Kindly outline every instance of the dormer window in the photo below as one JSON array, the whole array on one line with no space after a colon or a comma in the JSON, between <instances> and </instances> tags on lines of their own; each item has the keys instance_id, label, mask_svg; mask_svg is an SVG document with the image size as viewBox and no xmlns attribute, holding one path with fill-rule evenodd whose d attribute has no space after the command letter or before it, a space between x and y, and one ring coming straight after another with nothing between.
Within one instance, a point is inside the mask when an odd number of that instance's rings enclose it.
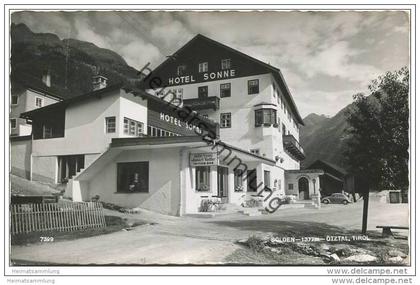
<instances>
[{"instance_id":1,"label":"dormer window","mask_svg":"<svg viewBox=\"0 0 420 285\"><path fill-rule=\"evenodd\" d=\"M231 67L231 59L222 59L221 62L221 69L223 70L230 69Z\"/></svg>"},{"instance_id":2,"label":"dormer window","mask_svg":"<svg viewBox=\"0 0 420 285\"><path fill-rule=\"evenodd\" d=\"M186 72L186 65L181 65L177 67L177 76L181 76L185 74Z\"/></svg>"},{"instance_id":3,"label":"dormer window","mask_svg":"<svg viewBox=\"0 0 420 285\"><path fill-rule=\"evenodd\" d=\"M35 97L35 105L38 109L39 108L43 107L43 98L37 97Z\"/></svg>"},{"instance_id":4,"label":"dormer window","mask_svg":"<svg viewBox=\"0 0 420 285\"><path fill-rule=\"evenodd\" d=\"M18 96L14 94L14 95L11 96L11 104L13 105L17 105L18 103Z\"/></svg>"},{"instance_id":5,"label":"dormer window","mask_svg":"<svg viewBox=\"0 0 420 285\"><path fill-rule=\"evenodd\" d=\"M208 72L208 62L202 62L204 63L199 63L199 73Z\"/></svg>"}]
</instances>

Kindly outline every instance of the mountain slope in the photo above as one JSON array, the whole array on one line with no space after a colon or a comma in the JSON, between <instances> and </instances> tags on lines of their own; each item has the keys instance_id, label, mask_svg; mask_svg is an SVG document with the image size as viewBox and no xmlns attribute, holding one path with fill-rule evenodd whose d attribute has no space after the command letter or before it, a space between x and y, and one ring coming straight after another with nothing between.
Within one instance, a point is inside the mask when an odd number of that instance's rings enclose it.
<instances>
[{"instance_id":1,"label":"mountain slope","mask_svg":"<svg viewBox=\"0 0 420 285\"><path fill-rule=\"evenodd\" d=\"M300 142L305 151L306 157L302 164L302 167L306 167L318 159L324 160L342 167L346 168L343 159L343 152L345 144L345 130L347 127L345 113L351 106L351 104L338 112L334 117L329 118L323 115L311 114L304 118L305 126L301 128L300 137Z\"/></svg>"},{"instance_id":2,"label":"mountain slope","mask_svg":"<svg viewBox=\"0 0 420 285\"><path fill-rule=\"evenodd\" d=\"M57 35L49 33L33 33L25 24L12 24L11 29L11 58L12 74L27 74L39 78L48 70L50 70L52 84L67 89L74 96L88 92L92 90L92 84L91 79L99 67L100 74L106 76L109 80L108 84L112 84L137 78L137 70L129 66L121 56L110 50L101 48L91 43L72 39L67 39L61 40Z\"/></svg>"}]
</instances>

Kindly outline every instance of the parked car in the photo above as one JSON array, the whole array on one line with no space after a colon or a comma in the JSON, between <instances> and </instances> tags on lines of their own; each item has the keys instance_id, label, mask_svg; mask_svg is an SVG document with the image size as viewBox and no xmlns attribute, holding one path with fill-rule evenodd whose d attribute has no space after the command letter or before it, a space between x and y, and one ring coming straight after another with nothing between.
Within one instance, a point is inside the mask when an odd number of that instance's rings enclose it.
<instances>
[{"instance_id":1,"label":"parked car","mask_svg":"<svg viewBox=\"0 0 420 285\"><path fill-rule=\"evenodd\" d=\"M342 204L346 205L349 203L351 203L351 200L345 195L341 193L334 193L329 196L323 197L321 200L322 203L327 204L331 203L334 204Z\"/></svg>"}]
</instances>

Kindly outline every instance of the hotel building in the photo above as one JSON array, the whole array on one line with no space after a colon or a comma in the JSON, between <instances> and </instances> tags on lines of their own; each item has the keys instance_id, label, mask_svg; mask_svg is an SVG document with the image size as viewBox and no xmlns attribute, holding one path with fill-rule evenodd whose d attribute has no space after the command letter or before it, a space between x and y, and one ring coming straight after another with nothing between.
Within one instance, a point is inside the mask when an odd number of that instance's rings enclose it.
<instances>
[{"instance_id":1,"label":"hotel building","mask_svg":"<svg viewBox=\"0 0 420 285\"><path fill-rule=\"evenodd\" d=\"M273 198L294 195L299 200L314 200L319 205L319 176L322 172L315 170L300 170L300 162L304 157L304 152L299 143L299 127L303 122L280 70L231 48L198 34L153 71L147 68L142 70L145 77L140 86L107 86L104 78L101 87L88 94L82 95L22 114L22 118L32 121L33 127L30 171L32 180L66 184L66 195L76 201L89 200L93 198L130 208L138 207L173 215L193 214L202 211L203 201L215 199L222 203L234 204L239 207L251 199L260 199L267 206Z\"/></svg>"}]
</instances>

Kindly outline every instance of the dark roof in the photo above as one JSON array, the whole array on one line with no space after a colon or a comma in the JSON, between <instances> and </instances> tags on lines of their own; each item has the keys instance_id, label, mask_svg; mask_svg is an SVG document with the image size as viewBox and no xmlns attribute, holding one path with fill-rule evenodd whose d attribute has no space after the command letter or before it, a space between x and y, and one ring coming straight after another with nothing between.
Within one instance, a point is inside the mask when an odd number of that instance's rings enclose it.
<instances>
[{"instance_id":1,"label":"dark roof","mask_svg":"<svg viewBox=\"0 0 420 285\"><path fill-rule=\"evenodd\" d=\"M42 79L27 73L19 72L17 73L13 73L10 78L12 84L18 83L26 88L54 97L61 100L67 99L72 97L72 94L68 90L57 85L53 84L49 87L43 83Z\"/></svg>"},{"instance_id":2,"label":"dark roof","mask_svg":"<svg viewBox=\"0 0 420 285\"><path fill-rule=\"evenodd\" d=\"M162 137L142 137L120 138L113 138L110 146L113 147L133 146L136 145L146 145L169 144L181 143L194 142L201 142L205 143L202 137L197 135L198 136L184 136Z\"/></svg>"},{"instance_id":3,"label":"dark roof","mask_svg":"<svg viewBox=\"0 0 420 285\"><path fill-rule=\"evenodd\" d=\"M265 105L269 105L276 106L275 104L267 102L260 102L262 103L255 104L254 107Z\"/></svg>"},{"instance_id":4,"label":"dark roof","mask_svg":"<svg viewBox=\"0 0 420 285\"><path fill-rule=\"evenodd\" d=\"M163 137L142 137L120 138L113 138L110 147L119 147L141 145L147 145L170 144L182 143L195 142L204 142L207 146L207 141L202 138L204 137L198 136L185 136ZM222 146L223 148L227 148L256 158L264 160L271 163L276 163L276 161L265 157L254 154L250 152L226 143L222 141L214 140L215 144Z\"/></svg>"},{"instance_id":5,"label":"dark roof","mask_svg":"<svg viewBox=\"0 0 420 285\"><path fill-rule=\"evenodd\" d=\"M336 165L332 163L328 162L324 161L326 160L321 160L319 159L317 160L307 167L305 168L308 169L309 169L317 165L318 164L323 164L330 168L334 169L340 173L344 176L348 174L348 172L344 169L343 168Z\"/></svg>"},{"instance_id":6,"label":"dark roof","mask_svg":"<svg viewBox=\"0 0 420 285\"><path fill-rule=\"evenodd\" d=\"M144 99L151 100L163 105L169 106L175 110L183 110L184 108L177 106L158 97L148 93L143 90L130 86L119 83L120 84L115 84L102 89L97 90L55 103L47 106L22 113L20 116L22 118L30 119L39 114L42 114L49 111L57 110L61 110L72 104L85 101L91 98L101 98L112 94L111 91L122 89L129 93L133 94L134 96L138 96ZM208 123L212 125L217 125L217 123L209 119L202 116L198 113L196 113L197 118ZM186 110L189 112L191 110Z\"/></svg>"},{"instance_id":7,"label":"dark roof","mask_svg":"<svg viewBox=\"0 0 420 285\"><path fill-rule=\"evenodd\" d=\"M20 117L23 118L30 119L34 116L50 111L58 109L62 109L72 104L84 101L88 99L96 97L100 97L110 95L109 91L117 90L122 88L122 83L120 83L101 89L84 94L64 100L47 106L22 113Z\"/></svg>"},{"instance_id":8,"label":"dark roof","mask_svg":"<svg viewBox=\"0 0 420 285\"><path fill-rule=\"evenodd\" d=\"M285 173L320 173L324 174L324 170L320 169L296 169L294 170L285 170Z\"/></svg>"},{"instance_id":9,"label":"dark roof","mask_svg":"<svg viewBox=\"0 0 420 285\"><path fill-rule=\"evenodd\" d=\"M32 135L20 136L15 136L11 135L10 137L10 141L21 141L30 140L32 139Z\"/></svg>"},{"instance_id":10,"label":"dark roof","mask_svg":"<svg viewBox=\"0 0 420 285\"><path fill-rule=\"evenodd\" d=\"M285 95L286 99L290 106L298 122L302 125L304 125L303 120L298 111L289 89L279 68L273 66L237 50L205 36L201 34L198 34L194 37L183 46L179 49L171 56L169 57L157 67L156 66L155 71L156 71L164 67L174 57L183 50L189 46L195 41L200 40L205 40L217 45L246 58L266 68L270 72L271 72Z\"/></svg>"}]
</instances>

